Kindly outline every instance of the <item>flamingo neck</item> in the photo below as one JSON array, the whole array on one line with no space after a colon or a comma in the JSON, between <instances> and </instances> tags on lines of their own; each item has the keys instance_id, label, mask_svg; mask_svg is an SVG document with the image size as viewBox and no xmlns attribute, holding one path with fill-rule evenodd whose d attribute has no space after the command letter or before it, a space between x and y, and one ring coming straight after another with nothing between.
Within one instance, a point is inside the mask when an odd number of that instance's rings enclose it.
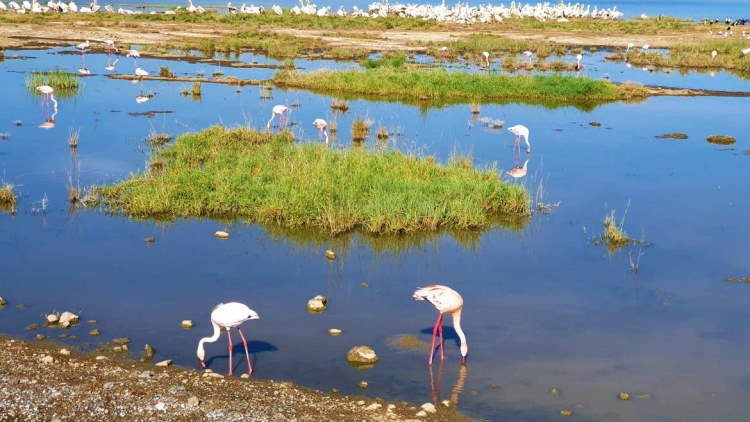
<instances>
[{"instance_id":1,"label":"flamingo neck","mask_svg":"<svg viewBox=\"0 0 750 422\"><path fill-rule=\"evenodd\" d=\"M462 358L468 356L468 346L465 333L463 331L461 325L461 316L462 310L460 309L452 313L454 329L459 337L460 341L460 350Z\"/></svg>"},{"instance_id":2,"label":"flamingo neck","mask_svg":"<svg viewBox=\"0 0 750 422\"><path fill-rule=\"evenodd\" d=\"M198 344L197 353L199 357L205 355L204 348L204 343L211 343L216 342L219 338L221 333L221 329L219 325L212 320L211 322L213 326L214 331L212 337L205 337L201 339Z\"/></svg>"}]
</instances>

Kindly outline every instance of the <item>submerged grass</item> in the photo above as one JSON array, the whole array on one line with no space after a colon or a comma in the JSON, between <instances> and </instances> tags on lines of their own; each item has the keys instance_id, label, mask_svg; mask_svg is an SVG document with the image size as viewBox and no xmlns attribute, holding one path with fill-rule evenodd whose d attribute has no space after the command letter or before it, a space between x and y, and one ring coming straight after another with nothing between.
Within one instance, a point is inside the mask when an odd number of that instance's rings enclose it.
<instances>
[{"instance_id":1,"label":"submerged grass","mask_svg":"<svg viewBox=\"0 0 750 422\"><path fill-rule=\"evenodd\" d=\"M13 191L15 186L11 184L4 184L0 189L0 211L2 211L10 214L14 214L15 212L17 202L17 198Z\"/></svg>"},{"instance_id":2,"label":"submerged grass","mask_svg":"<svg viewBox=\"0 0 750 422\"><path fill-rule=\"evenodd\" d=\"M585 102L610 101L644 97L648 94L636 86L620 86L607 81L576 77L556 75L548 76L516 76L461 73L457 72L398 69L381 67L365 71L333 71L325 70L309 73L282 71L277 73L274 78L275 83L284 86L302 88L320 92L388 96L402 98L410 98L447 100L456 99L466 100L537 99L556 101Z\"/></svg>"},{"instance_id":3,"label":"submerged grass","mask_svg":"<svg viewBox=\"0 0 750 422\"><path fill-rule=\"evenodd\" d=\"M601 239L607 246L608 252L614 252L621 248L638 241L627 236L623 228L624 221L618 225L615 218L615 211L613 210L606 216L603 222L603 228L604 230Z\"/></svg>"},{"instance_id":4,"label":"submerged grass","mask_svg":"<svg viewBox=\"0 0 750 422\"><path fill-rule=\"evenodd\" d=\"M501 182L495 169L481 170L452 161L446 165L436 164L433 159L408 155L389 149L379 152L366 149L333 150L318 144L295 145L291 133L257 132L246 128L232 129L213 127L201 132L183 135L171 146L156 152L154 159L164 161L164 170L135 175L122 183L102 189L103 198L110 209L141 218L217 217L247 218L255 222L280 224L286 227L316 227L334 235L359 228L367 232L381 234L407 233L444 228L453 229L476 229L490 226L494 215L529 215L529 199L521 187Z\"/></svg>"}]
</instances>

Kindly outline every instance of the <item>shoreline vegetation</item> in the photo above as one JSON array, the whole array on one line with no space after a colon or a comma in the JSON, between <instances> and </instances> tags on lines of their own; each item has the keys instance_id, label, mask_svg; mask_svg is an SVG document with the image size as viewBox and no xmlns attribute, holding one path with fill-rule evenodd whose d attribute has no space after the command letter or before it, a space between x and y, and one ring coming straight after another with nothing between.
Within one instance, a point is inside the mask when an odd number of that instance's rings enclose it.
<instances>
[{"instance_id":1,"label":"shoreline vegetation","mask_svg":"<svg viewBox=\"0 0 750 422\"><path fill-rule=\"evenodd\" d=\"M378 151L365 148L331 149L319 144L307 143L296 144L288 131L276 134L243 128L229 129L216 126L200 132L182 135L171 146L155 151L152 161L163 163L157 168L153 167L118 184L101 188L104 204L113 212L136 218L176 219L193 217L224 218L240 218L263 224L276 224L291 228L314 228L335 235L357 230L376 235L405 234L441 230L474 230L488 228L499 215L526 216L531 213L529 197L522 187L501 181L495 168L477 169L468 157L454 156L445 166L435 162L434 158L409 155L390 149Z\"/></svg>"},{"instance_id":2,"label":"shoreline vegetation","mask_svg":"<svg viewBox=\"0 0 750 422\"><path fill-rule=\"evenodd\" d=\"M216 373L173 366L156 366L154 362L133 360L138 353L112 352L114 343L106 343L93 352L80 352L73 347L48 341L31 342L0 335L0 377L4 382L0 402L1 420L57 420L61 418L80 421L101 420L100 414L117 415L117 420L162 420L183 421L216 420L217 416L223 420L345 420L349 421L370 420L404 421L419 419L414 415L421 409L405 403L393 403L368 397L323 392L301 387L293 383L248 378L226 377ZM441 422L456 422L473 420L462 415L454 402L448 407L439 405L428 420Z\"/></svg>"},{"instance_id":3,"label":"shoreline vegetation","mask_svg":"<svg viewBox=\"0 0 750 422\"><path fill-rule=\"evenodd\" d=\"M650 96L649 90L638 84L617 84L607 81L569 76L555 75L514 76L461 73L457 72L399 69L385 66L366 70L336 71L323 70L307 73L288 71L277 72L273 80L275 84L286 87L300 88L322 93L384 96L397 98L427 100L505 101L510 100L527 101L532 100L547 101L555 103L592 104L625 100L638 100Z\"/></svg>"}]
</instances>

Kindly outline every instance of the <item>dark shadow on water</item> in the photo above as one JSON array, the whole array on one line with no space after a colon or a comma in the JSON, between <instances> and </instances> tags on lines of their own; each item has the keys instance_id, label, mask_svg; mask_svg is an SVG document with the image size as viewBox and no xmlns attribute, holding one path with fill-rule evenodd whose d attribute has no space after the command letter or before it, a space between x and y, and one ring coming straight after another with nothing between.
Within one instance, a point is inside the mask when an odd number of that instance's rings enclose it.
<instances>
[{"instance_id":1,"label":"dark shadow on water","mask_svg":"<svg viewBox=\"0 0 750 422\"><path fill-rule=\"evenodd\" d=\"M446 325L444 322L443 329L443 336L446 347L448 342L451 341L455 344L456 347L460 347L460 339L452 326ZM434 325L420 330L420 333L429 335L431 338ZM439 337L436 338L436 349L440 348L439 347Z\"/></svg>"},{"instance_id":2,"label":"dark shadow on water","mask_svg":"<svg viewBox=\"0 0 750 422\"><path fill-rule=\"evenodd\" d=\"M271 352L278 351L277 347L270 343L258 340L251 340L247 342L253 366L257 360L257 354L265 352ZM220 373L227 370L228 354L223 354L210 356L205 362L207 367L213 370ZM240 364L246 365L245 358L245 350L241 341L233 343L232 356L235 372ZM227 349L226 336L222 336L217 343L222 343L226 352ZM216 364L217 368L214 368L214 361L221 361ZM225 366L223 369L222 364Z\"/></svg>"}]
</instances>

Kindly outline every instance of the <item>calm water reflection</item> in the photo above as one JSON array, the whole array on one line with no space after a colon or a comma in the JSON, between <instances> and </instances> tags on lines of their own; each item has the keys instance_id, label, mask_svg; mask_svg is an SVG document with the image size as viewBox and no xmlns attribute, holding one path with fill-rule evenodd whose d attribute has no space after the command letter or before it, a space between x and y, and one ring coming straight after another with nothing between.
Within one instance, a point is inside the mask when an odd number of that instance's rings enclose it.
<instances>
[{"instance_id":1,"label":"calm water reflection","mask_svg":"<svg viewBox=\"0 0 750 422\"><path fill-rule=\"evenodd\" d=\"M419 402L460 394L459 409L470 415L493 420L557 420L561 409L572 409L579 419L625 421L658 420L745 420L749 410L747 357L750 333L743 321L750 298L749 286L724 282L726 276L750 276L747 260L748 165L747 98L653 98L639 104L613 103L585 111L570 107L547 108L514 104L482 104L480 116L528 126L535 142L526 177L515 180L536 193L542 186L545 202L562 202L559 210L524 221L500 222L495 229L479 233L436 233L407 238L375 238L351 234L336 239L237 222L184 220L168 223L136 221L91 210L69 211L66 186L112 183L144 169L151 149L143 140L153 131L176 135L215 124L264 126L273 105L299 103L289 116L297 136L315 141L314 117L338 122L338 145L346 146L353 117L368 118L401 134L389 140L391 147L447 158L455 151L469 152L478 164L506 170L515 166L512 133L473 126L470 104L421 109L407 104L351 100L348 114L332 114L329 97L304 92L273 89L271 100L260 100L260 88L205 84L199 101L179 95L183 84L146 81L142 85L96 76L85 78L77 96L60 99L55 129L41 130L40 97L30 95L23 82L29 71L77 66L78 57L37 52L32 60L7 60L0 65L8 100L0 106L0 131L11 135L0 143L1 179L16 185L20 198L17 215L0 214L0 294L12 302L0 311L0 331L31 340L35 333L22 329L50 311L72 310L99 322L102 338L88 337L86 324L70 330L79 346L126 335L133 339L133 351L153 343L158 356L192 368L197 338L210 334L209 311L218 301L241 300L259 312L263 319L246 324L257 377L290 380L315 388L359 394L358 381L370 381L366 395ZM422 351L393 348L393 337L409 333L428 341L434 312L410 299L414 287L436 282L449 284L465 296L464 324L472 351L468 369L459 368L457 347L449 340L441 381L436 366L432 381ZM625 230L650 242L636 275L629 272L628 248L612 253L590 241L601 233L601 220L614 207L620 216L630 201ZM345 350L355 344L371 344L382 358L376 368L361 372L345 364ZM138 63L152 73L165 63L175 71L193 73L211 66L143 59ZM328 311L315 315L306 313L305 301L318 293L329 297ZM226 347L218 343L206 348L214 369L225 371ZM729 149L704 142L712 134L733 134L738 140ZM72 157L66 141L70 130L81 129L78 155ZM616 400L619 392L654 395L651 399ZM687 141L654 138L670 131L689 134ZM106 54L87 56L89 67L106 66ZM132 100L141 90L157 94L142 105ZM222 242L211 235L220 228L232 232L232 238ZM31 212L43 197L50 201L46 213ZM193 331L178 328L182 319L197 321ZM328 247L340 252L334 262L322 257ZM326 332L332 326L345 334L331 338ZM256 69L231 69L249 78ZM730 83L747 90L746 82L735 80Z\"/></svg>"}]
</instances>

